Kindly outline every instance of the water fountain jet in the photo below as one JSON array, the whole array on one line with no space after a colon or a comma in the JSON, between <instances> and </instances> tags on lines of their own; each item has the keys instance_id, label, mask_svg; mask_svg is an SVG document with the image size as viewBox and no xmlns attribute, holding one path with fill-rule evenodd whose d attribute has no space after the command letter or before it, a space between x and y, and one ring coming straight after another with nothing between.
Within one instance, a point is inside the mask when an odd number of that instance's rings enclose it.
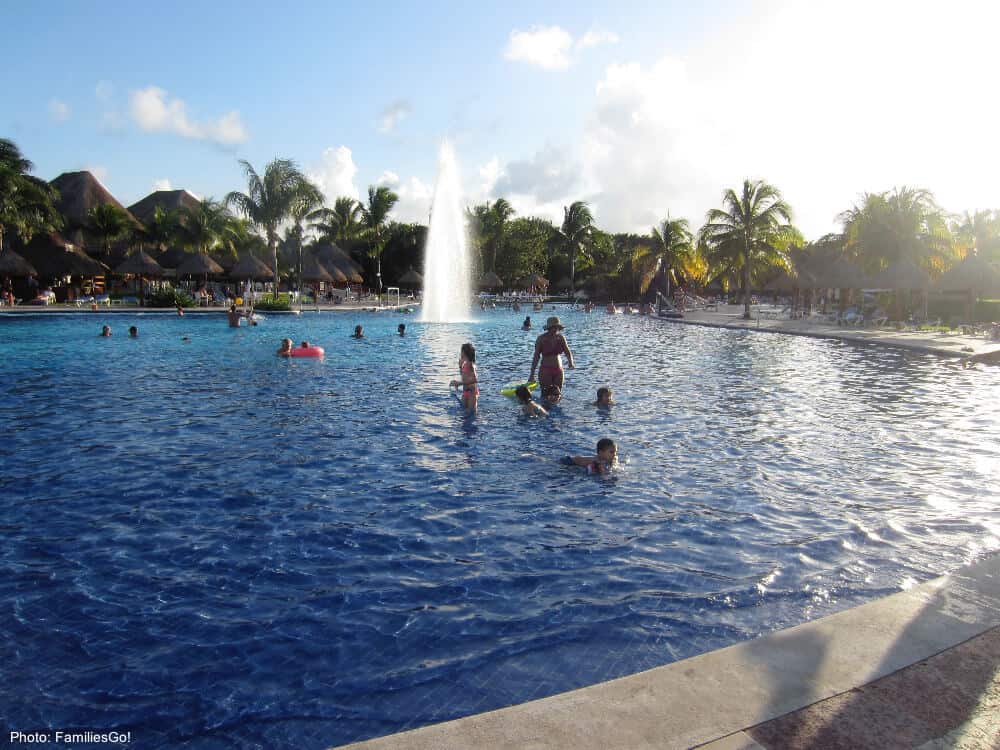
<instances>
[{"instance_id":1,"label":"water fountain jet","mask_svg":"<svg viewBox=\"0 0 1000 750\"><path fill-rule=\"evenodd\" d=\"M438 170L432 202L425 255L423 300L420 320L426 322L458 322L470 320L470 266L459 171L456 156L449 142L443 141L439 151Z\"/></svg>"}]
</instances>

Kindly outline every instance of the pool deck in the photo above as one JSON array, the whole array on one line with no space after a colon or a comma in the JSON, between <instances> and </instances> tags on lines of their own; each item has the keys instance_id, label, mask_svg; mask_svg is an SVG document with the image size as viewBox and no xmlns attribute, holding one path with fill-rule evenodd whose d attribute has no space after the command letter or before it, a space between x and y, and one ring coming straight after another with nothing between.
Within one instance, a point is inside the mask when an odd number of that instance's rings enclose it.
<instances>
[{"instance_id":1,"label":"pool deck","mask_svg":"<svg viewBox=\"0 0 1000 750\"><path fill-rule=\"evenodd\" d=\"M873 602L746 642L626 677L515 706L350 745L353 750L460 750L471 748L588 750L697 748L701 750L856 749L922 748L1000 749L1000 554L947 575Z\"/></svg>"},{"instance_id":2,"label":"pool deck","mask_svg":"<svg viewBox=\"0 0 1000 750\"><path fill-rule=\"evenodd\" d=\"M941 331L901 331L886 327L874 328L845 327L814 319L796 319L760 317L754 310L754 317L749 320L742 319L743 305L719 305L717 310L696 310L684 312L684 318L658 318L662 321L676 324L788 334L818 338L827 338L915 350L950 357L963 357L1000 350L1000 341L991 340L984 336L973 336Z\"/></svg>"}]
</instances>

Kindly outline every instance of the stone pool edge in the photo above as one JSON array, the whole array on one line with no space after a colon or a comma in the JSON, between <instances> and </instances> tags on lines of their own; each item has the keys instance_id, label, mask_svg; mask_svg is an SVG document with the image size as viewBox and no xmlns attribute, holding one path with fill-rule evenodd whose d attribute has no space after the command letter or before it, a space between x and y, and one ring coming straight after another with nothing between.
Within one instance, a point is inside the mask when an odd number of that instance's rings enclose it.
<instances>
[{"instance_id":1,"label":"stone pool edge","mask_svg":"<svg viewBox=\"0 0 1000 750\"><path fill-rule=\"evenodd\" d=\"M562 748L578 750L689 748L715 741L725 743L726 738L770 720L855 689L945 651L1000 626L1000 558L1000 553L902 592L749 641L625 677L514 706L344 746L356 750L454 750L469 748Z\"/></svg>"}]
</instances>

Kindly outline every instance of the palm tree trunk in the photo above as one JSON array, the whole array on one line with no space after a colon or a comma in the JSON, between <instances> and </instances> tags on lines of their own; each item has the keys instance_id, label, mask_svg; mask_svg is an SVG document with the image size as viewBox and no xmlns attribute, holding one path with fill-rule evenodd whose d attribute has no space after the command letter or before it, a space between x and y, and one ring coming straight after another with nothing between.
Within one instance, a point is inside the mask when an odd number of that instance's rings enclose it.
<instances>
[{"instance_id":1,"label":"palm tree trunk","mask_svg":"<svg viewBox=\"0 0 1000 750\"><path fill-rule=\"evenodd\" d=\"M745 245L744 254L743 279L744 293L744 306L745 308L743 318L748 320L751 318L750 285L750 245L748 240Z\"/></svg>"}]
</instances>

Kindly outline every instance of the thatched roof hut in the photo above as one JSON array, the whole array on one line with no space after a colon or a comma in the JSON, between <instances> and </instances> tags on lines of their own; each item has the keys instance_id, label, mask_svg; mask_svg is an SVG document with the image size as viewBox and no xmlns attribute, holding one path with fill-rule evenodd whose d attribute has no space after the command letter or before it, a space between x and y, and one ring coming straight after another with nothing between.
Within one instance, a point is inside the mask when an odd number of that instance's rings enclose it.
<instances>
[{"instance_id":1,"label":"thatched roof hut","mask_svg":"<svg viewBox=\"0 0 1000 750\"><path fill-rule=\"evenodd\" d=\"M185 275L198 276L212 274L220 274L224 273L223 267L207 254L203 253L196 253L190 255L184 262L177 267L176 271L177 275L181 276Z\"/></svg>"},{"instance_id":2,"label":"thatched roof hut","mask_svg":"<svg viewBox=\"0 0 1000 750\"><path fill-rule=\"evenodd\" d=\"M22 256L10 249L5 249L0 254L0 277L25 277L37 275L37 270Z\"/></svg>"},{"instance_id":3,"label":"thatched roof hut","mask_svg":"<svg viewBox=\"0 0 1000 750\"><path fill-rule=\"evenodd\" d=\"M503 286L503 282L498 275L493 272L488 272L482 276L478 282L478 287L485 289L495 289Z\"/></svg>"},{"instance_id":4,"label":"thatched roof hut","mask_svg":"<svg viewBox=\"0 0 1000 750\"><path fill-rule=\"evenodd\" d=\"M335 267L344 274L345 278L353 283L363 283L363 269L343 250L334 243L324 241L313 245L312 252L316 258L327 270L332 271Z\"/></svg>"},{"instance_id":5,"label":"thatched roof hut","mask_svg":"<svg viewBox=\"0 0 1000 750\"><path fill-rule=\"evenodd\" d=\"M310 282L324 282L329 283L334 281L333 275L317 259L314 254L309 253L305 253L302 258L302 270L301 277L303 281Z\"/></svg>"},{"instance_id":6,"label":"thatched roof hut","mask_svg":"<svg viewBox=\"0 0 1000 750\"><path fill-rule=\"evenodd\" d=\"M264 263L251 254L244 254L233 266L228 273L231 278L239 280L267 280L272 279L274 275L272 270Z\"/></svg>"},{"instance_id":7,"label":"thatched roof hut","mask_svg":"<svg viewBox=\"0 0 1000 750\"><path fill-rule=\"evenodd\" d=\"M911 260L904 258L892 264L867 281L866 288L873 289L902 290L927 290L930 285L930 279L927 273Z\"/></svg>"},{"instance_id":8,"label":"thatched roof hut","mask_svg":"<svg viewBox=\"0 0 1000 750\"><path fill-rule=\"evenodd\" d=\"M167 249L157 255L151 254L157 262L164 268L177 268L192 256L191 253L179 247L175 246Z\"/></svg>"},{"instance_id":9,"label":"thatched roof hut","mask_svg":"<svg viewBox=\"0 0 1000 750\"><path fill-rule=\"evenodd\" d=\"M187 190L181 189L177 190L159 190L152 193L128 207L128 211L140 221L144 223L151 221L155 213L156 208L160 208L166 211L179 211L183 209L196 210L200 204L199 199Z\"/></svg>"},{"instance_id":10,"label":"thatched roof hut","mask_svg":"<svg viewBox=\"0 0 1000 750\"><path fill-rule=\"evenodd\" d=\"M422 276L410 266L407 272L405 273L399 278L397 283L402 286L413 287L422 286L424 281Z\"/></svg>"},{"instance_id":11,"label":"thatched roof hut","mask_svg":"<svg viewBox=\"0 0 1000 750\"><path fill-rule=\"evenodd\" d=\"M123 262L116 267L113 272L114 274L123 275L129 274L147 277L158 277L164 275L164 269L151 257L144 251L138 251L130 256Z\"/></svg>"},{"instance_id":12,"label":"thatched roof hut","mask_svg":"<svg viewBox=\"0 0 1000 750\"><path fill-rule=\"evenodd\" d=\"M40 277L51 278L65 276L99 276L104 274L108 267L93 259L59 233L58 232L36 234L29 243L20 245L19 250L21 255L36 268Z\"/></svg>"},{"instance_id":13,"label":"thatched roof hut","mask_svg":"<svg viewBox=\"0 0 1000 750\"><path fill-rule=\"evenodd\" d=\"M1000 272L986 261L978 256L974 250L969 252L963 260L956 264L939 279L933 286L936 291L943 292L966 292L981 296L985 294L1000 294Z\"/></svg>"},{"instance_id":14,"label":"thatched roof hut","mask_svg":"<svg viewBox=\"0 0 1000 750\"><path fill-rule=\"evenodd\" d=\"M101 183L90 171L64 172L49 183L59 191L59 198L55 203L55 207L64 220L67 233L72 243L86 248L90 238L88 230L88 214L91 209L99 205L109 204L121 208L135 228L141 228L141 224Z\"/></svg>"}]
</instances>

